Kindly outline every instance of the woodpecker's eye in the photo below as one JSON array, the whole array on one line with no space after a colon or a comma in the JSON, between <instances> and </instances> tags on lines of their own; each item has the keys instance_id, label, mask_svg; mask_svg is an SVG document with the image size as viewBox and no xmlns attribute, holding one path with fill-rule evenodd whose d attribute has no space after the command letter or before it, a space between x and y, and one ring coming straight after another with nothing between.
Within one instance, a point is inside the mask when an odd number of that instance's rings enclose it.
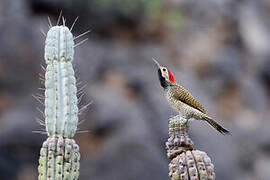
<instances>
[{"instance_id":1,"label":"woodpecker's eye","mask_svg":"<svg viewBox=\"0 0 270 180\"><path fill-rule=\"evenodd\" d=\"M166 70L164 67L163 69L164 73Z\"/></svg>"}]
</instances>

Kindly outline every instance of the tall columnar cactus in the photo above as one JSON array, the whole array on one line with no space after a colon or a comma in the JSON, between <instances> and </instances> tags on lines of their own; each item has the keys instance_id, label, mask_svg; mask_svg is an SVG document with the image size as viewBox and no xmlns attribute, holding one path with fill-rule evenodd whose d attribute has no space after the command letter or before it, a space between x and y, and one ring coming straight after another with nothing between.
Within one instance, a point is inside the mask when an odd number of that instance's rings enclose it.
<instances>
[{"instance_id":1,"label":"tall columnar cactus","mask_svg":"<svg viewBox=\"0 0 270 180\"><path fill-rule=\"evenodd\" d=\"M79 162L80 156L79 151L79 147L72 138L76 132L78 121L78 105L76 82L74 75L74 71L72 66L72 62L74 54L74 39L72 33L65 25L59 26L58 25L50 28L46 36L45 49L46 72L45 75L45 114L44 112L46 130L48 138L43 144L40 153L38 172L39 172L39 180L61 180L63 179L74 180L78 179L79 173Z\"/></svg>"},{"instance_id":2,"label":"tall columnar cactus","mask_svg":"<svg viewBox=\"0 0 270 180\"><path fill-rule=\"evenodd\" d=\"M45 80L45 117L46 129L48 136L61 136L69 138L74 136L77 128L78 118L78 109L77 102L78 102L76 94L77 92L76 84L76 80L74 76L74 71L71 63L73 59L74 53L74 45L73 36L67 27L63 26L54 26L48 31L46 40L45 45L45 60L47 65L46 69Z\"/></svg>"},{"instance_id":3,"label":"tall columnar cactus","mask_svg":"<svg viewBox=\"0 0 270 180\"><path fill-rule=\"evenodd\" d=\"M209 158L205 152L198 150L194 149L194 144L188 135L188 121L180 116L176 116L169 119L169 137L166 143L167 155L171 161L169 165L169 175L172 180L215 180L214 166L211 162L210 158Z\"/></svg>"}]
</instances>

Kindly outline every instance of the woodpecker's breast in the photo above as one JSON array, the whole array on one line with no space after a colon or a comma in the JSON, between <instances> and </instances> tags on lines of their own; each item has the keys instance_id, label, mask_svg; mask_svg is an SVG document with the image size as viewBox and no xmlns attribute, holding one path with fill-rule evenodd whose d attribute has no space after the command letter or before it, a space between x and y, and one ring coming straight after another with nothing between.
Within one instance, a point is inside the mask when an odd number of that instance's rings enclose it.
<instances>
[{"instance_id":1,"label":"woodpecker's breast","mask_svg":"<svg viewBox=\"0 0 270 180\"><path fill-rule=\"evenodd\" d=\"M169 104L173 109L182 113L185 113L181 111L185 110L182 108L185 108L185 104L182 102L174 98L174 93L178 93L173 91L172 92L171 88L167 88L169 89L165 89L165 96Z\"/></svg>"},{"instance_id":2,"label":"woodpecker's breast","mask_svg":"<svg viewBox=\"0 0 270 180\"><path fill-rule=\"evenodd\" d=\"M190 106L175 98L174 93L180 93L178 92L174 92L171 88L167 88L166 90L165 88L165 96L168 102L168 103L173 109L181 114L187 118L196 118L200 116L201 116L202 113Z\"/></svg>"}]
</instances>

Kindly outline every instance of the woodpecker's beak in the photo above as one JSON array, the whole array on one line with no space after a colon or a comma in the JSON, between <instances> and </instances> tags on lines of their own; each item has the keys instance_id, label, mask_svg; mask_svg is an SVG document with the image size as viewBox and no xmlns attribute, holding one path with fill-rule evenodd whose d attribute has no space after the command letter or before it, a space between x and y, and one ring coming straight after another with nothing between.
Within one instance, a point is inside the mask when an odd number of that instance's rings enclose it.
<instances>
[{"instance_id":1,"label":"woodpecker's beak","mask_svg":"<svg viewBox=\"0 0 270 180\"><path fill-rule=\"evenodd\" d=\"M156 59L152 58L152 59L156 64L158 67L159 68L160 68L160 64L159 63Z\"/></svg>"}]
</instances>

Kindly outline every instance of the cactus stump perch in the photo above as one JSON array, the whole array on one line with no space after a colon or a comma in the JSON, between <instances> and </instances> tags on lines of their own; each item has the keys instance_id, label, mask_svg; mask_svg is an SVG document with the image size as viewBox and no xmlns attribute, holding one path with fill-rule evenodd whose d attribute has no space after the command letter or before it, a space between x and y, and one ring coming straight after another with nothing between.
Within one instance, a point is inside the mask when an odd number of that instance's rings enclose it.
<instances>
[{"instance_id":1,"label":"cactus stump perch","mask_svg":"<svg viewBox=\"0 0 270 180\"><path fill-rule=\"evenodd\" d=\"M189 137L188 132L188 121L180 116L176 116L169 119L169 137L166 143L167 155L171 161L169 164L169 177L173 180L215 180L214 165L212 164L210 159L205 152L198 150L194 149L194 144Z\"/></svg>"}]
</instances>

